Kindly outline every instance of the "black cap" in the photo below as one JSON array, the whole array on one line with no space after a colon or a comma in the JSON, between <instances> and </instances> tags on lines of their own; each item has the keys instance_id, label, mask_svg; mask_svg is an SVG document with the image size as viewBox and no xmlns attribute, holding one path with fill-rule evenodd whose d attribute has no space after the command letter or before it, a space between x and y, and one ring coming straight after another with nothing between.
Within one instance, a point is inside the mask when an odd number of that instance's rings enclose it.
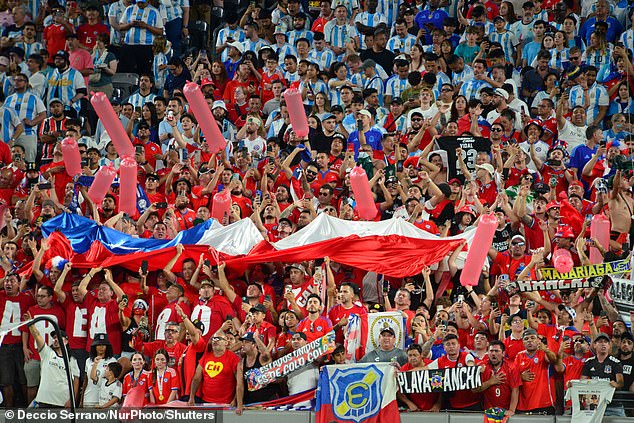
<instances>
[{"instance_id":1,"label":"black cap","mask_svg":"<svg viewBox=\"0 0 634 423\"><path fill-rule=\"evenodd\" d=\"M627 331L625 331L621 336L621 341L625 340L629 340L633 342L634 342L634 337L631 332Z\"/></svg>"},{"instance_id":2,"label":"black cap","mask_svg":"<svg viewBox=\"0 0 634 423\"><path fill-rule=\"evenodd\" d=\"M254 333L252 332L247 332L244 336L240 338L243 341L253 342L255 343Z\"/></svg>"},{"instance_id":3,"label":"black cap","mask_svg":"<svg viewBox=\"0 0 634 423\"><path fill-rule=\"evenodd\" d=\"M149 173L147 174L146 175L146 180L149 179L153 179L157 181L160 181L160 177L155 173Z\"/></svg>"},{"instance_id":4,"label":"black cap","mask_svg":"<svg viewBox=\"0 0 634 423\"><path fill-rule=\"evenodd\" d=\"M31 171L39 171L37 164L34 162L26 162L25 167L26 165L26 172Z\"/></svg>"},{"instance_id":5,"label":"black cap","mask_svg":"<svg viewBox=\"0 0 634 423\"><path fill-rule=\"evenodd\" d=\"M53 56L54 60L56 57L60 57L66 60L66 61L70 61L69 55L68 52L67 52L63 50L58 50Z\"/></svg>"},{"instance_id":6,"label":"black cap","mask_svg":"<svg viewBox=\"0 0 634 423\"><path fill-rule=\"evenodd\" d=\"M395 336L395 334L394 330L390 327L385 327L387 328L383 328L380 332L380 334L382 334L386 332L390 333L391 335Z\"/></svg>"},{"instance_id":7,"label":"black cap","mask_svg":"<svg viewBox=\"0 0 634 423\"><path fill-rule=\"evenodd\" d=\"M262 304L257 304L251 308L250 311L251 313L258 312L266 313L267 312L266 307Z\"/></svg>"},{"instance_id":8,"label":"black cap","mask_svg":"<svg viewBox=\"0 0 634 423\"><path fill-rule=\"evenodd\" d=\"M197 319L195 319L192 323L194 326L196 328L202 332L206 331L205 330L205 326L203 322Z\"/></svg>"}]
</instances>

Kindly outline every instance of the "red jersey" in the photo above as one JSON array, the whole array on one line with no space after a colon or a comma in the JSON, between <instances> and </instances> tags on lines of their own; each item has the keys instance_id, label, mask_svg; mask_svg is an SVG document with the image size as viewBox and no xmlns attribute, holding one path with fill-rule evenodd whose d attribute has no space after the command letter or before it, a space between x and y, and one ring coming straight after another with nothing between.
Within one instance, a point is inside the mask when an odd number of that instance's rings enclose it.
<instances>
[{"instance_id":1,"label":"red jersey","mask_svg":"<svg viewBox=\"0 0 634 423\"><path fill-rule=\"evenodd\" d=\"M259 327L256 327L256 325L251 325L247 330L247 332L254 332L257 330L258 334L264 338L263 344L268 345L271 340L275 344L276 336L276 327L270 323L266 321L262 321Z\"/></svg>"},{"instance_id":2,"label":"red jersey","mask_svg":"<svg viewBox=\"0 0 634 423\"><path fill-rule=\"evenodd\" d=\"M207 342L213 334L217 332L225 321L228 315L235 317L236 313L232 305L225 296L215 295L212 298L206 301L200 299L196 302L191 315L191 321L200 320L204 325L204 331L202 336ZM236 297L236 301L241 301L237 295Z\"/></svg>"},{"instance_id":3,"label":"red jersey","mask_svg":"<svg viewBox=\"0 0 634 423\"><path fill-rule=\"evenodd\" d=\"M178 304L186 315L191 315L190 309L188 304L183 302L173 302L166 305L165 307L158 316L156 323L155 340L165 340L165 332L166 326L168 322L172 322L181 323L182 321L181 317L178 314L175 308Z\"/></svg>"},{"instance_id":4,"label":"red jersey","mask_svg":"<svg viewBox=\"0 0 634 423\"><path fill-rule=\"evenodd\" d=\"M56 195L58 196L58 199L63 199L65 196L65 192L67 184L73 181L72 177L66 173L64 161L60 162L52 162L41 167L41 173L43 174L47 171L52 168L61 168L62 172L54 173L55 177L55 183L54 181ZM57 52L58 48L54 51ZM63 50L63 46L61 49Z\"/></svg>"},{"instance_id":5,"label":"red jersey","mask_svg":"<svg viewBox=\"0 0 634 423\"><path fill-rule=\"evenodd\" d=\"M367 311L365 307L358 305L353 303L352 307L346 308L341 304L336 305L330 309L328 313L328 317L335 326L343 317L348 317L352 314L356 314L360 316L366 315ZM343 328L339 328L336 332L336 342L342 344L344 343Z\"/></svg>"},{"instance_id":6,"label":"red jersey","mask_svg":"<svg viewBox=\"0 0 634 423\"><path fill-rule=\"evenodd\" d=\"M535 378L532 382L524 381L520 387L518 404L517 409L525 412L537 409L553 407L556 393L555 388L555 384L554 371L551 371L551 366L546 360L545 352L538 349L533 356L529 355L527 351L522 351L516 356L515 363L517 369L520 374L527 370L535 374Z\"/></svg>"},{"instance_id":7,"label":"red jersey","mask_svg":"<svg viewBox=\"0 0 634 423\"><path fill-rule=\"evenodd\" d=\"M516 280L521 270L529 264L531 260L531 255L525 255L518 259L512 258L509 252L503 252L497 254L492 266L491 275L497 275L505 274L509 275L510 280ZM531 271L531 275L535 276L533 271Z\"/></svg>"},{"instance_id":8,"label":"red jersey","mask_svg":"<svg viewBox=\"0 0 634 423\"><path fill-rule=\"evenodd\" d=\"M86 348L88 324L88 305L85 298L81 303L74 303L71 293L66 293L65 301L61 305L65 312L65 330L69 339L69 347L72 349L84 349Z\"/></svg>"},{"instance_id":9,"label":"red jersey","mask_svg":"<svg viewBox=\"0 0 634 423\"><path fill-rule=\"evenodd\" d=\"M237 382L236 377L244 377L236 374L240 358L234 353L227 350L222 356L218 357L212 352L205 353L198 363L202 368L203 372L202 391L202 398L204 402L223 404L229 404L235 399Z\"/></svg>"},{"instance_id":10,"label":"red jersey","mask_svg":"<svg viewBox=\"0 0 634 423\"><path fill-rule=\"evenodd\" d=\"M416 221L412 224L417 227L434 235L440 235L440 232L437 226L433 221L427 220L424 220L420 221Z\"/></svg>"},{"instance_id":11,"label":"red jersey","mask_svg":"<svg viewBox=\"0 0 634 423\"><path fill-rule=\"evenodd\" d=\"M332 323L327 317L320 316L313 322L307 317L300 321L297 327L297 332L301 332L305 333L307 338L307 342L311 342L325 335L332 330Z\"/></svg>"},{"instance_id":12,"label":"red jersey","mask_svg":"<svg viewBox=\"0 0 634 423\"><path fill-rule=\"evenodd\" d=\"M413 402L421 411L427 411L431 409L438 399L439 393L425 393L423 394L406 394L407 398ZM409 362L401 367L401 372L410 371L414 369ZM429 364L432 360L427 359L423 359L425 365Z\"/></svg>"},{"instance_id":13,"label":"red jersey","mask_svg":"<svg viewBox=\"0 0 634 423\"><path fill-rule=\"evenodd\" d=\"M89 325L88 338L85 349L89 352L95 335L99 333L107 334L113 349L113 354L118 356L121 352L121 339L122 329L118 314L118 305L116 300L112 299L106 303L101 303L95 296L88 299L87 304L89 320ZM86 294L89 297L91 294Z\"/></svg>"},{"instance_id":14,"label":"red jersey","mask_svg":"<svg viewBox=\"0 0 634 423\"><path fill-rule=\"evenodd\" d=\"M492 181L486 184L482 184L478 179L477 183L478 187L478 198L483 204L486 203L489 205L493 205L497 197L497 187L496 182Z\"/></svg>"},{"instance_id":15,"label":"red jersey","mask_svg":"<svg viewBox=\"0 0 634 423\"><path fill-rule=\"evenodd\" d=\"M449 408L454 409L461 409L469 407L480 402L481 396L482 395L473 393L469 390L463 390L457 391L449 398ZM447 355L443 355L430 364L429 369L441 369L461 367L465 367L467 362L468 357L474 358L471 354L461 351L456 361L454 361L448 358Z\"/></svg>"},{"instance_id":16,"label":"red jersey","mask_svg":"<svg viewBox=\"0 0 634 423\"><path fill-rule=\"evenodd\" d=\"M32 317L41 316L47 316L53 319L60 327L60 329L64 329L65 317L63 309L56 304L46 310L37 305L31 306L28 311ZM46 345L50 345L51 339L51 335L54 331L53 325L47 321L38 321L35 326L43 338ZM40 361L40 356L38 352L35 340L32 336L28 327L23 325L21 329L24 333L28 333L28 347L31 352L31 359Z\"/></svg>"},{"instance_id":17,"label":"red jersey","mask_svg":"<svg viewBox=\"0 0 634 423\"><path fill-rule=\"evenodd\" d=\"M0 314L1 318L0 322L0 326L4 326L20 322L22 320L22 316L35 302L33 296L27 293L22 292L15 296L8 296L4 290L0 290ZM3 340L3 344L9 344L13 345L22 343L22 338L20 329L16 328L6 334Z\"/></svg>"},{"instance_id":18,"label":"red jersey","mask_svg":"<svg viewBox=\"0 0 634 423\"><path fill-rule=\"evenodd\" d=\"M205 350L208 342L201 336L196 344L188 344L182 357L179 375L182 381L181 392L182 395L190 395L191 385L189 381L193 380L198 362ZM197 395L200 396L200 389Z\"/></svg>"},{"instance_id":19,"label":"red jersey","mask_svg":"<svg viewBox=\"0 0 634 423\"><path fill-rule=\"evenodd\" d=\"M544 239L543 232L539 226L537 219L539 219L532 214L532 224L528 225L524 223L522 223L528 248L533 249L542 248L544 245Z\"/></svg>"},{"instance_id":20,"label":"red jersey","mask_svg":"<svg viewBox=\"0 0 634 423\"><path fill-rule=\"evenodd\" d=\"M176 208L174 214L180 226L180 230L183 231L194 227L194 221L196 218L196 213L192 209L186 208L184 212Z\"/></svg>"},{"instance_id":21,"label":"red jersey","mask_svg":"<svg viewBox=\"0 0 634 423\"><path fill-rule=\"evenodd\" d=\"M53 58L57 51L61 50L65 50L66 36L68 32L64 26L60 24L56 23L52 23L44 28L43 33L43 38L46 42L46 46L49 54L49 63L53 64Z\"/></svg>"},{"instance_id":22,"label":"red jersey","mask_svg":"<svg viewBox=\"0 0 634 423\"><path fill-rule=\"evenodd\" d=\"M168 303L166 297L166 291L162 291L154 286L150 286L152 287L148 287L148 291L146 297L149 307L148 314L150 322L155 326L159 315Z\"/></svg>"},{"instance_id":23,"label":"red jersey","mask_svg":"<svg viewBox=\"0 0 634 423\"><path fill-rule=\"evenodd\" d=\"M565 365L564 380L564 387L568 386L568 381L581 379L581 375L584 365L588 358L584 357L580 359L576 358L573 354L563 359L563 364Z\"/></svg>"},{"instance_id":24,"label":"red jersey","mask_svg":"<svg viewBox=\"0 0 634 423\"><path fill-rule=\"evenodd\" d=\"M515 339L512 334L505 338L503 342L505 346L506 357L511 361L514 362L515 358L517 354L525 349L522 338Z\"/></svg>"},{"instance_id":25,"label":"red jersey","mask_svg":"<svg viewBox=\"0 0 634 423\"><path fill-rule=\"evenodd\" d=\"M150 373L144 370L142 370L138 378L134 378L134 373L135 372L131 371L124 376L122 387L122 396L125 397L129 393L131 389L136 388L143 390L146 394L149 389L150 382L149 381Z\"/></svg>"},{"instance_id":26,"label":"red jersey","mask_svg":"<svg viewBox=\"0 0 634 423\"><path fill-rule=\"evenodd\" d=\"M147 143L143 143L142 141L135 137L134 145L138 145L143 146L145 155L145 160L147 160L150 165L154 168L156 168L156 164L157 156L162 156L161 147L157 144L153 142L149 141Z\"/></svg>"},{"instance_id":27,"label":"red jersey","mask_svg":"<svg viewBox=\"0 0 634 423\"><path fill-rule=\"evenodd\" d=\"M495 374L502 373L506 375L506 383L491 386L482 393L483 397L484 409L495 407L509 409L513 389L520 387L522 383L520 375L515 365L510 360L504 360L501 367L496 372L486 358L483 363L484 367L482 375L482 382L489 380Z\"/></svg>"},{"instance_id":28,"label":"red jersey","mask_svg":"<svg viewBox=\"0 0 634 423\"><path fill-rule=\"evenodd\" d=\"M178 392L180 388L180 381L177 372L172 368L168 367L162 372L155 370L153 372L149 377L149 391L154 395L155 404L163 404L167 403L172 390L177 392L176 398L178 398Z\"/></svg>"},{"instance_id":29,"label":"red jersey","mask_svg":"<svg viewBox=\"0 0 634 423\"><path fill-rule=\"evenodd\" d=\"M81 44L91 49L96 45L97 39L98 34L109 34L109 30L107 26L102 23L98 23L93 25L86 23L87 24L80 25L77 31L78 38Z\"/></svg>"},{"instance_id":30,"label":"red jersey","mask_svg":"<svg viewBox=\"0 0 634 423\"><path fill-rule=\"evenodd\" d=\"M144 355L150 357L154 357L154 355L159 349L163 349L167 352L169 357L167 365L171 368L175 369L178 374L178 369L180 360L186 348L186 345L180 342L176 342L173 346L168 346L164 340L159 340L157 341L149 342L143 344L142 351Z\"/></svg>"}]
</instances>

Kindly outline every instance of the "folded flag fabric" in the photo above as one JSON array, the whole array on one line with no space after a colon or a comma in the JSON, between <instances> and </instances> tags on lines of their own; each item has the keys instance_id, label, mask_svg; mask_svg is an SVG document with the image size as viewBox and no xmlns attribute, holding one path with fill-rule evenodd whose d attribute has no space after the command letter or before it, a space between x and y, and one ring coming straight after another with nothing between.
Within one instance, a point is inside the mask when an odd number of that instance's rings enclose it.
<instances>
[{"instance_id":1,"label":"folded flag fabric","mask_svg":"<svg viewBox=\"0 0 634 423\"><path fill-rule=\"evenodd\" d=\"M370 364L359 364L326 366L322 369L316 397L316 423L348 422L361 423L400 422L400 416L396 399L396 387L395 368L388 363L374 363Z\"/></svg>"}]
</instances>

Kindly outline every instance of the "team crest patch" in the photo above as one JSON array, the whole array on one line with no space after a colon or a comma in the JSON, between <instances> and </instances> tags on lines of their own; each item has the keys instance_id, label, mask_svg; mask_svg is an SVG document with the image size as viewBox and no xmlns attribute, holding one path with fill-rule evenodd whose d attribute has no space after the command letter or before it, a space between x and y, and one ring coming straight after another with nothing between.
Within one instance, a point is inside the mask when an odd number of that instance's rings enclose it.
<instances>
[{"instance_id":1,"label":"team crest patch","mask_svg":"<svg viewBox=\"0 0 634 423\"><path fill-rule=\"evenodd\" d=\"M334 414L339 420L350 421L358 423L375 415L381 410L381 394L380 392L384 375L376 366L372 365L361 369L354 369L336 370L330 381L331 392L332 392Z\"/></svg>"}]
</instances>

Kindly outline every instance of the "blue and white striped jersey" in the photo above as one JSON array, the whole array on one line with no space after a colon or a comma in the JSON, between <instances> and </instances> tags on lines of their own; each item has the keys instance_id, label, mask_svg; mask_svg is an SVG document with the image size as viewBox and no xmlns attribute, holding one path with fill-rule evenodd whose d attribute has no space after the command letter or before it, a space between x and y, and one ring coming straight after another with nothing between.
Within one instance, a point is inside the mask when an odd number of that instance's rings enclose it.
<instances>
[{"instance_id":1,"label":"blue and white striped jersey","mask_svg":"<svg viewBox=\"0 0 634 423\"><path fill-rule=\"evenodd\" d=\"M0 120L2 140L3 142L8 143L13 136L15 129L18 125L22 123L17 114L14 110L3 105L0 109Z\"/></svg>"},{"instance_id":2,"label":"blue and white striped jersey","mask_svg":"<svg viewBox=\"0 0 634 423\"><path fill-rule=\"evenodd\" d=\"M357 29L353 26L348 24L342 25L340 26L336 24L336 20L331 20L324 25L324 30L325 40L331 47L345 48L345 46L350 40L352 38L359 36Z\"/></svg>"},{"instance_id":3,"label":"blue and white striped jersey","mask_svg":"<svg viewBox=\"0 0 634 423\"><path fill-rule=\"evenodd\" d=\"M235 41L244 42L246 38L244 31L239 27L233 30L228 27L224 27L219 31L216 43L216 48L226 43L229 37ZM225 48L222 53L221 60L224 62L228 60L228 48Z\"/></svg>"},{"instance_id":4,"label":"blue and white striped jersey","mask_svg":"<svg viewBox=\"0 0 634 423\"><path fill-rule=\"evenodd\" d=\"M462 86L460 90L460 94L465 96L467 100L475 98L479 98L479 93L481 89L486 87L490 87L490 84L485 81L471 78L465 81Z\"/></svg>"},{"instance_id":5,"label":"blue and white striped jersey","mask_svg":"<svg viewBox=\"0 0 634 423\"><path fill-rule=\"evenodd\" d=\"M319 78L316 82L304 81L301 82L299 88L300 92L306 87L309 94L315 95L320 92L321 92L329 96L329 91L328 87L325 82L320 79ZM312 106L314 104L314 100L309 100L308 97L304 100L304 104Z\"/></svg>"},{"instance_id":6,"label":"blue and white striped jersey","mask_svg":"<svg viewBox=\"0 0 634 423\"><path fill-rule=\"evenodd\" d=\"M623 43L624 47L628 49L632 52L634 52L634 29L629 29L620 35L619 42Z\"/></svg>"},{"instance_id":7,"label":"blue and white striped jersey","mask_svg":"<svg viewBox=\"0 0 634 423\"><path fill-rule=\"evenodd\" d=\"M292 55L296 56L297 55L296 50L294 47L287 43L281 46L281 47L276 44L272 44L271 46L277 54L278 56L278 62L283 68L284 64L284 60L287 55Z\"/></svg>"},{"instance_id":8,"label":"blue and white striped jersey","mask_svg":"<svg viewBox=\"0 0 634 423\"><path fill-rule=\"evenodd\" d=\"M390 96L392 100L397 97L401 97L402 94L406 89L412 87L409 83L407 78L401 79L396 75L394 75L386 81L385 88L385 96Z\"/></svg>"},{"instance_id":9,"label":"blue and white striped jersey","mask_svg":"<svg viewBox=\"0 0 634 423\"><path fill-rule=\"evenodd\" d=\"M47 105L54 98L60 99L66 108L73 108L78 114L81 108L81 103L78 101L71 105L71 99L77 95L77 89L86 89L85 81L84 78L79 71L69 67L66 71L60 73L59 69L54 69L47 82Z\"/></svg>"},{"instance_id":10,"label":"blue and white striped jersey","mask_svg":"<svg viewBox=\"0 0 634 423\"><path fill-rule=\"evenodd\" d=\"M139 20L146 22L150 26L158 28L164 28L163 19L160 14L159 10L149 5L142 9L135 5L127 7L118 23L124 24ZM154 40L154 36L148 29L137 27L132 27L124 34L124 42L128 45L152 45Z\"/></svg>"},{"instance_id":11,"label":"blue and white striped jersey","mask_svg":"<svg viewBox=\"0 0 634 423\"><path fill-rule=\"evenodd\" d=\"M387 24L387 18L382 14L378 13L371 14L367 12L358 13L354 21L356 24L357 22L362 24L373 28L377 27L381 23ZM367 48L364 38L362 34L360 34L361 40L361 49Z\"/></svg>"},{"instance_id":12,"label":"blue and white striped jersey","mask_svg":"<svg viewBox=\"0 0 634 423\"><path fill-rule=\"evenodd\" d=\"M388 27L394 27L395 23L398 16L398 12L399 4L402 3L402 0L378 0L377 7L376 11L381 14L385 16L387 20Z\"/></svg>"},{"instance_id":13,"label":"blue and white striped jersey","mask_svg":"<svg viewBox=\"0 0 634 423\"><path fill-rule=\"evenodd\" d=\"M153 102L156 97L156 94L151 93L146 96L142 96L138 90L136 92L130 95L126 101L131 104L135 108L142 108L145 104L149 102Z\"/></svg>"},{"instance_id":14,"label":"blue and white striped jersey","mask_svg":"<svg viewBox=\"0 0 634 423\"><path fill-rule=\"evenodd\" d=\"M452 73L451 83L455 86L457 86L461 83L463 83L467 81L468 80L473 79L474 75L474 71L473 70L469 65L465 64L462 72L458 73Z\"/></svg>"},{"instance_id":15,"label":"blue and white striped jersey","mask_svg":"<svg viewBox=\"0 0 634 423\"><path fill-rule=\"evenodd\" d=\"M571 88L568 103L569 108L571 109L577 106L581 106L585 108L587 117L586 120L586 124L589 125L593 124L595 119L599 113L599 106L609 106L609 97L606 88L602 85L595 82L588 90L589 100L589 104L586 104L584 96L584 90L579 84Z\"/></svg>"},{"instance_id":16,"label":"blue and white striped jersey","mask_svg":"<svg viewBox=\"0 0 634 423\"><path fill-rule=\"evenodd\" d=\"M513 53L515 52L515 48L519 43L517 39L513 33L508 31L501 33L494 31L488 35L490 41L500 43L505 54L505 58L507 62L514 63Z\"/></svg>"},{"instance_id":17,"label":"blue and white striped jersey","mask_svg":"<svg viewBox=\"0 0 634 423\"><path fill-rule=\"evenodd\" d=\"M315 63L319 65L321 70L325 70L328 71L331 65L335 60L335 54L330 48L326 47L322 51L318 51L314 48L309 51L308 56L308 60Z\"/></svg>"},{"instance_id":18,"label":"blue and white striped jersey","mask_svg":"<svg viewBox=\"0 0 634 423\"><path fill-rule=\"evenodd\" d=\"M396 54L403 53L410 54L411 49L416 42L416 37L408 33L406 37L403 39L395 35L388 40L386 45L386 49Z\"/></svg>"},{"instance_id":19,"label":"blue and white striped jersey","mask_svg":"<svg viewBox=\"0 0 634 423\"><path fill-rule=\"evenodd\" d=\"M263 47L269 45L266 41L260 38L259 38L255 41L253 41L249 39L245 39L242 43L244 51L252 51L257 53Z\"/></svg>"},{"instance_id":20,"label":"blue and white striped jersey","mask_svg":"<svg viewBox=\"0 0 634 423\"><path fill-rule=\"evenodd\" d=\"M27 91L23 93L15 93L7 97L5 102L4 107L12 109L16 114L21 122L25 119L31 120L36 118L37 115L43 112L46 112L46 107L39 97ZM37 127L31 127L24 124L24 131L25 135L37 135Z\"/></svg>"},{"instance_id":21,"label":"blue and white striped jersey","mask_svg":"<svg viewBox=\"0 0 634 423\"><path fill-rule=\"evenodd\" d=\"M108 17L109 21L112 18L115 22L119 22L124 13L127 6L123 2L123 0L120 0L111 4L108 11ZM122 41L122 34L118 31L111 29L110 34L110 44L115 45L120 45Z\"/></svg>"},{"instance_id":22,"label":"blue and white striped jersey","mask_svg":"<svg viewBox=\"0 0 634 423\"><path fill-rule=\"evenodd\" d=\"M39 54L39 51L44 48L42 44L38 42L28 43L22 42L18 42L17 44L16 42L16 47L22 48L25 52L24 60L26 61L30 55L35 54Z\"/></svg>"},{"instance_id":23,"label":"blue and white striped jersey","mask_svg":"<svg viewBox=\"0 0 634 423\"><path fill-rule=\"evenodd\" d=\"M183 8L190 8L189 0L171 0L170 4L166 4L166 18L168 23L175 19L183 17Z\"/></svg>"},{"instance_id":24,"label":"blue and white striped jersey","mask_svg":"<svg viewBox=\"0 0 634 423\"><path fill-rule=\"evenodd\" d=\"M298 39L303 38L307 38L312 46L313 41L313 33L309 30L306 29L302 30L296 30L294 29L286 33L287 41L290 45L295 46Z\"/></svg>"}]
</instances>

